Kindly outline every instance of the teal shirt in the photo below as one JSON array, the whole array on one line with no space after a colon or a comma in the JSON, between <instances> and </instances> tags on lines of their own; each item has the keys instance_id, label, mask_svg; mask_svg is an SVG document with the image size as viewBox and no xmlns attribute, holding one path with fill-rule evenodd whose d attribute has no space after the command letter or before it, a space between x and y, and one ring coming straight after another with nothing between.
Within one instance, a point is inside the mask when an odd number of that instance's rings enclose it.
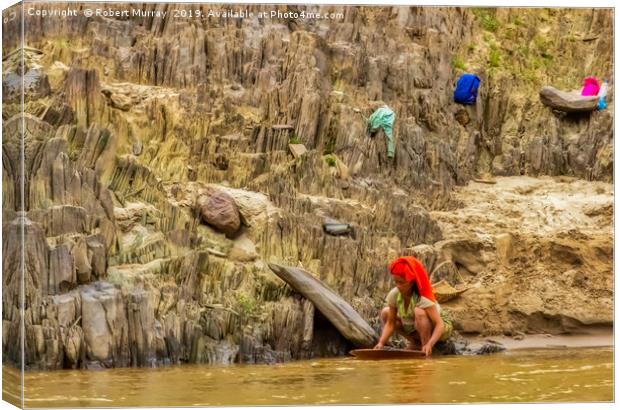
<instances>
[{"instance_id":1,"label":"teal shirt","mask_svg":"<svg viewBox=\"0 0 620 410\"><path fill-rule=\"evenodd\" d=\"M387 141L387 145L388 157L394 157L393 126L395 120L395 114L387 105L379 108L372 114L368 120L368 130L371 132L377 131L379 128L383 128Z\"/></svg>"}]
</instances>

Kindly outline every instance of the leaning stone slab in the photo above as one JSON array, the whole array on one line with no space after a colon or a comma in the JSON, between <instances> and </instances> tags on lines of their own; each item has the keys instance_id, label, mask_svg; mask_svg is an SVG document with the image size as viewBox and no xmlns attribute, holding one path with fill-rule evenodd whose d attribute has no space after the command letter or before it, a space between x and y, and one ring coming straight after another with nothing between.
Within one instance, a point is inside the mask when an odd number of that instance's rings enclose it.
<instances>
[{"instance_id":1,"label":"leaning stone slab","mask_svg":"<svg viewBox=\"0 0 620 410\"><path fill-rule=\"evenodd\" d=\"M301 144L289 144L289 149L292 154L294 158L298 158L307 152L305 145Z\"/></svg>"},{"instance_id":2,"label":"leaning stone slab","mask_svg":"<svg viewBox=\"0 0 620 410\"><path fill-rule=\"evenodd\" d=\"M371 347L377 342L377 335L370 325L345 301L333 291L320 281L307 272L298 268L281 266L270 262L269 266L273 272L314 304L314 305L334 326L343 336L357 347Z\"/></svg>"},{"instance_id":3,"label":"leaning stone slab","mask_svg":"<svg viewBox=\"0 0 620 410\"><path fill-rule=\"evenodd\" d=\"M590 112L597 108L598 102L598 96L586 97L575 94L564 92L550 86L544 86L539 93L540 99L542 103L554 109L565 112Z\"/></svg>"}]
</instances>

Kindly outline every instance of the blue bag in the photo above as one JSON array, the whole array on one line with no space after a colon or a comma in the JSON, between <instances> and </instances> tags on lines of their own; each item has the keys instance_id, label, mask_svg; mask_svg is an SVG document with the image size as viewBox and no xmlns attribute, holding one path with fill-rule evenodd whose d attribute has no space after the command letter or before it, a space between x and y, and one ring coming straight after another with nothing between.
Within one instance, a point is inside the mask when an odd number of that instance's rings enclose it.
<instances>
[{"instance_id":1,"label":"blue bag","mask_svg":"<svg viewBox=\"0 0 620 410\"><path fill-rule=\"evenodd\" d=\"M458 79L456 87L454 91L454 101L461 104L470 105L475 104L479 87L480 81L479 77L474 74L464 74Z\"/></svg>"}]
</instances>

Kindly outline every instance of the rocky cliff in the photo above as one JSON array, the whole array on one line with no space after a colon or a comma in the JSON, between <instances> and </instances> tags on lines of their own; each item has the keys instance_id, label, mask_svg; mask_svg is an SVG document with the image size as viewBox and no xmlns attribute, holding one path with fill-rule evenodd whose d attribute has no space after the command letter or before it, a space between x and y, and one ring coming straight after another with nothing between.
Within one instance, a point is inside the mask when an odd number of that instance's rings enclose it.
<instances>
[{"instance_id":1,"label":"rocky cliff","mask_svg":"<svg viewBox=\"0 0 620 410\"><path fill-rule=\"evenodd\" d=\"M435 279L444 278L456 286L474 287L444 306L462 333L571 332L583 325L612 324L612 248L613 90L608 97L609 109L572 117L552 111L538 101L538 89L547 84L567 90L579 88L584 75L612 76L612 10L419 8L412 7L244 6L246 12L291 11L329 15L329 19L275 18L220 18L208 12L237 7L192 4L193 18L181 16L181 4L91 4L87 7L121 11L121 17L83 16L84 4L36 4L38 9L78 9L80 16L63 19L25 15L25 48L12 54L19 46L18 25L6 26L3 47L3 355L9 361L19 360L19 298L25 297L26 367L52 369L74 367L147 366L175 363L270 362L345 353L349 345L313 306L269 271L267 261L305 268L337 292L376 328L378 311L391 284L385 268L390 259L401 254L419 255ZM396 159L388 161L384 136L368 137L365 118L384 102L395 111ZM477 104L467 108L451 102L454 82L465 70L477 72L483 82ZM558 220L550 234L541 214L528 210L534 194L543 217L550 203L559 214L568 206L577 217ZM324 218L333 218L353 226L348 235L332 236L323 231ZM26 75L24 113L19 104L21 61ZM289 143L303 144L308 152L295 158L289 151ZM577 201L562 203L576 189L593 191ZM479 187L472 179L498 177L496 185ZM20 141L23 134L23 205L20 187ZM23 267L19 253L22 228L25 240ZM25 292L20 295L20 273L24 270ZM146 11L146 16L133 16L133 9ZM552 203L547 192L560 192Z\"/></svg>"}]
</instances>

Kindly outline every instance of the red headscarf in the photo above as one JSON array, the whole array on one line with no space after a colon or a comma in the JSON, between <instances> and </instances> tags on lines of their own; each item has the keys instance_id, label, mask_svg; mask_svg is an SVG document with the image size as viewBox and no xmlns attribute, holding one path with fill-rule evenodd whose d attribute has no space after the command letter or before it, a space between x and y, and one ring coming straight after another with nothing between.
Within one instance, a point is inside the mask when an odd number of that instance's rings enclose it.
<instances>
[{"instance_id":1,"label":"red headscarf","mask_svg":"<svg viewBox=\"0 0 620 410\"><path fill-rule=\"evenodd\" d=\"M432 301L437 301L433 293L428 275L422 263L417 259L410 256L405 257L401 257L390 263L389 270L391 274L402 277L409 282L415 282L420 295Z\"/></svg>"}]
</instances>

